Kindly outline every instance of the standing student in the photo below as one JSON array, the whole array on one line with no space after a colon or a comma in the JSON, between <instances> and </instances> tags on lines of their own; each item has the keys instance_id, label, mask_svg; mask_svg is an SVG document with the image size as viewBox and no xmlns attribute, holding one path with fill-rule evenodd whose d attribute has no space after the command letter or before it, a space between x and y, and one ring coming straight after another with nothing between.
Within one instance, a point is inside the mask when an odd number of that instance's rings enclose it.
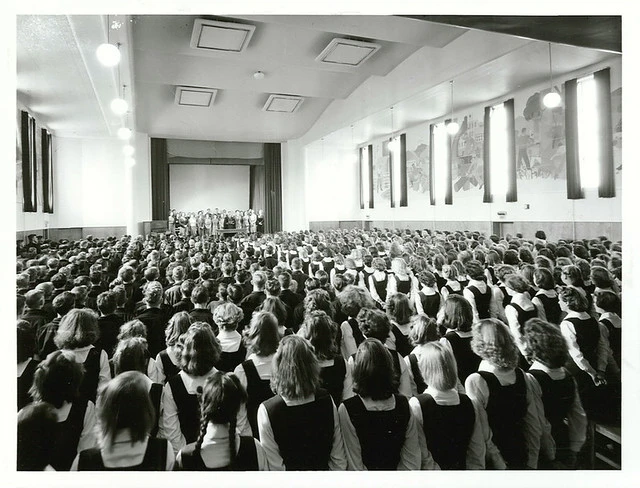
<instances>
[{"instance_id":1,"label":"standing student","mask_svg":"<svg viewBox=\"0 0 640 488\"><path fill-rule=\"evenodd\" d=\"M399 257L393 259L391 262L391 269L392 273L389 277L388 289L387 294L390 296L396 293L401 293L407 296L412 307L416 308L414 304L418 290L418 279L410 272L404 259Z\"/></svg>"},{"instance_id":2,"label":"standing student","mask_svg":"<svg viewBox=\"0 0 640 488\"><path fill-rule=\"evenodd\" d=\"M345 451L336 408L328 392L320 388L320 368L316 357L311 346L305 338L294 335L283 338L274 359L274 373L272 379L272 386L276 395L260 405L258 412L258 423L261 442L265 450L271 470L344 470L347 466ZM311 417L314 421L308 422Z\"/></svg>"},{"instance_id":3,"label":"standing student","mask_svg":"<svg viewBox=\"0 0 640 488\"><path fill-rule=\"evenodd\" d=\"M94 347L99 335L97 316L91 309L73 309L64 316L60 323L54 342L59 349L72 353L76 361L84 366L84 373L80 387L80 393L90 400L95 402L97 395L98 388L108 382L111 378L107 353Z\"/></svg>"},{"instance_id":4,"label":"standing student","mask_svg":"<svg viewBox=\"0 0 640 488\"><path fill-rule=\"evenodd\" d=\"M480 262L473 260L466 262L465 269L469 282L463 291L463 296L467 299L471 306L473 311L473 321L477 322L478 320L497 316L496 308L494 304L492 289L485 281L484 270Z\"/></svg>"},{"instance_id":5,"label":"standing student","mask_svg":"<svg viewBox=\"0 0 640 488\"><path fill-rule=\"evenodd\" d=\"M542 309L547 321L556 325L560 324L562 312L560 308L558 295L555 289L555 283L551 271L545 268L535 268L533 275L534 284L539 288L531 301L538 310Z\"/></svg>"},{"instance_id":6,"label":"standing student","mask_svg":"<svg viewBox=\"0 0 640 488\"><path fill-rule=\"evenodd\" d=\"M205 287L201 285L197 285L193 289L190 296L190 299L194 307L189 313L190 316L193 323L198 322L204 322L210 325L215 334L218 332L218 327L213 319L212 312L208 309L209 295Z\"/></svg>"},{"instance_id":7,"label":"standing student","mask_svg":"<svg viewBox=\"0 0 640 488\"><path fill-rule=\"evenodd\" d=\"M466 395L457 389L458 377L455 358L449 348L437 342L431 342L424 345L424 351L419 362L421 374L429 385L423 393L409 400L409 404L413 416L416 420L422 461L422 469L432 469L437 465L441 470L485 469L486 448L478 413L479 406Z\"/></svg>"},{"instance_id":8,"label":"standing student","mask_svg":"<svg viewBox=\"0 0 640 488\"><path fill-rule=\"evenodd\" d=\"M437 330L436 320L423 314L415 316L412 320L412 326L409 338L410 342L414 347L410 354L404 358L405 362L409 369L409 373L416 387L415 391L412 392L414 396L423 392L428 387L422 375L418 364L421 357L425 350L424 346L428 343L433 341L437 341L439 337Z\"/></svg>"},{"instance_id":9,"label":"standing student","mask_svg":"<svg viewBox=\"0 0 640 488\"><path fill-rule=\"evenodd\" d=\"M145 288L144 295L144 301L146 304L146 309L140 312L136 318L146 325L147 333L150 354L154 357L166 347L164 333L168 317L166 312L162 309L163 293L162 285L158 282L149 282Z\"/></svg>"},{"instance_id":10,"label":"standing student","mask_svg":"<svg viewBox=\"0 0 640 488\"><path fill-rule=\"evenodd\" d=\"M208 377L203 387L200 410L201 426L197 441L186 446L176 456L176 470L195 471L247 471L268 470L268 463L263 449L259 441L250 436L240 436L236 430L236 420L241 405L247 401L246 392L235 375L227 374L217 371Z\"/></svg>"},{"instance_id":11,"label":"standing student","mask_svg":"<svg viewBox=\"0 0 640 488\"><path fill-rule=\"evenodd\" d=\"M154 471L171 471L174 464L174 454L168 440L149 436L155 423L155 412L150 398L146 378L140 371L129 371L120 374L108 383L101 392L98 403L99 433L99 446L86 450L80 451L72 466L72 470L85 471L115 471L119 470Z\"/></svg>"},{"instance_id":12,"label":"standing student","mask_svg":"<svg viewBox=\"0 0 640 488\"><path fill-rule=\"evenodd\" d=\"M108 291L98 294L96 301L97 307L100 313L98 320L99 332L99 338L96 346L104 350L107 354L110 360L117 344L117 338L120 326L124 323L123 318L115 314L117 304L115 294Z\"/></svg>"},{"instance_id":13,"label":"standing student","mask_svg":"<svg viewBox=\"0 0 640 488\"><path fill-rule=\"evenodd\" d=\"M165 340L167 348L159 352L155 359L155 375L156 381L166 384L169 379L179 373L180 369L180 350L182 346L179 342L180 338L189 328L191 324L191 320L188 312L177 312L169 321L165 331Z\"/></svg>"},{"instance_id":14,"label":"standing student","mask_svg":"<svg viewBox=\"0 0 640 488\"><path fill-rule=\"evenodd\" d=\"M51 466L55 445L51 440L56 434L58 420L55 409L51 404L44 402L29 405L19 411L17 419L17 471L45 471L54 470Z\"/></svg>"},{"instance_id":15,"label":"standing student","mask_svg":"<svg viewBox=\"0 0 640 488\"><path fill-rule=\"evenodd\" d=\"M615 292L603 290L595 293L594 298L595 311L600 314L598 322L606 327L606 338L610 346L612 358L615 364L611 364L611 359L608 363L608 370L611 367L619 372L621 365L621 350L622 346L621 341L622 337L621 324L621 318L618 313L621 308L621 302L619 297Z\"/></svg>"},{"instance_id":16,"label":"standing student","mask_svg":"<svg viewBox=\"0 0 640 488\"><path fill-rule=\"evenodd\" d=\"M35 341L34 332L30 324L26 321L22 320L18 320L17 327L17 410L20 410L31 402L32 400L29 394L29 390L33 382L34 375L39 362L34 359L35 347Z\"/></svg>"},{"instance_id":17,"label":"standing student","mask_svg":"<svg viewBox=\"0 0 640 488\"><path fill-rule=\"evenodd\" d=\"M420 452L418 448L418 434L415 421L411 414L407 398L394 393L396 388L391 357L385 346L376 339L366 339L359 347L355 357L353 369L353 388L356 395L346 400L338 409L342 433L344 440L349 470L415 470L420 468Z\"/></svg>"},{"instance_id":18,"label":"standing student","mask_svg":"<svg viewBox=\"0 0 640 488\"><path fill-rule=\"evenodd\" d=\"M506 288L511 291L512 298L509 304L505 306L505 314L507 319L507 323L519 350L519 366L526 371L529 367L528 354L525 344L522 339L522 330L525 324L529 319L538 318L545 320L544 311L542 308L538 309L531 301L527 293L530 284L521 276L517 274L513 274L505 277L504 281Z\"/></svg>"},{"instance_id":19,"label":"standing student","mask_svg":"<svg viewBox=\"0 0 640 488\"><path fill-rule=\"evenodd\" d=\"M391 333L389 336L389 347L398 352L404 359L411 351L411 345L408 337L411 330L411 322L412 312L409 299L405 293L394 293L388 297L385 308L391 324Z\"/></svg>"},{"instance_id":20,"label":"standing student","mask_svg":"<svg viewBox=\"0 0 640 488\"><path fill-rule=\"evenodd\" d=\"M221 346L221 353L220 360L216 367L223 372L231 372L246 359L246 349L242 341L242 337L237 330L238 325L243 317L243 312L241 308L232 303L227 303L220 304L214 311L213 318L219 329L217 339Z\"/></svg>"},{"instance_id":21,"label":"standing student","mask_svg":"<svg viewBox=\"0 0 640 488\"><path fill-rule=\"evenodd\" d=\"M446 281L445 285L441 288L440 292L443 300L446 300L448 296L452 294L457 295L463 295L462 287L461 283L456 279L456 269L449 265L442 265L442 276Z\"/></svg>"},{"instance_id":22,"label":"standing student","mask_svg":"<svg viewBox=\"0 0 640 488\"><path fill-rule=\"evenodd\" d=\"M524 326L524 339L528 346L533 360L529 373L534 377L542 400L546 420L543 424L541 443L541 467L565 467L574 470L577 456L586 440L587 417L582 407L575 379L564 367L569 357L566 341L556 326L539 319L531 319Z\"/></svg>"},{"instance_id":23,"label":"standing student","mask_svg":"<svg viewBox=\"0 0 640 488\"><path fill-rule=\"evenodd\" d=\"M518 359L518 350L507 326L497 319L484 319L473 326L472 350L482 359L477 372L470 375L465 382L465 390L470 398L478 402L480 406L479 418L485 432L490 428L491 436L485 435L485 439L493 439L487 442L487 452L494 452L494 444L499 452L500 456L491 456L493 468L524 469L537 469L542 429L540 416L542 409L540 397L535 393L534 378L517 367Z\"/></svg>"},{"instance_id":24,"label":"standing student","mask_svg":"<svg viewBox=\"0 0 640 488\"><path fill-rule=\"evenodd\" d=\"M435 275L429 271L423 270L418 273L418 279L420 284L420 288L415 302L416 306L416 310L419 315L423 313L432 318L435 319L440 308L442 300L440 294L436 289L437 285Z\"/></svg>"},{"instance_id":25,"label":"standing student","mask_svg":"<svg viewBox=\"0 0 640 488\"><path fill-rule=\"evenodd\" d=\"M246 390L248 395L247 406L247 417L254 437L259 438L259 434L257 422L257 413L259 405L264 401L272 397L274 393L271 388L270 383L272 377L273 361L280 339L277 320L273 314L266 312L257 312L252 318L244 340L249 354L246 360L235 368L234 373L239 379L242 385Z\"/></svg>"},{"instance_id":26,"label":"standing student","mask_svg":"<svg viewBox=\"0 0 640 488\"><path fill-rule=\"evenodd\" d=\"M356 318L362 308L371 308L375 307L375 303L369 293L364 288L349 285L339 294L338 299L342 312L347 315L347 319L340 324L340 351L344 359L347 360L356 352L358 346L364 341L364 337L361 332Z\"/></svg>"},{"instance_id":27,"label":"standing student","mask_svg":"<svg viewBox=\"0 0 640 488\"><path fill-rule=\"evenodd\" d=\"M446 331L440 342L448 344L451 348L457 364L457 374L463 385L469 375L477 371L481 358L473 351L471 346L472 336L473 312L470 304L466 298L456 295L450 295L444 303L442 314L441 325L445 327Z\"/></svg>"},{"instance_id":28,"label":"standing student","mask_svg":"<svg viewBox=\"0 0 640 488\"><path fill-rule=\"evenodd\" d=\"M46 402L52 405L55 410L57 423L53 435L46 440L53 446L52 457L48 462L55 471L69 471L78 452L95 446L96 442L94 431L96 420L94 403L90 401L79 393L79 389L83 374L82 365L77 362L75 357L72 353L65 351L54 351L38 367L34 375L34 380L30 392L35 404L41 402Z\"/></svg>"},{"instance_id":29,"label":"standing student","mask_svg":"<svg viewBox=\"0 0 640 488\"><path fill-rule=\"evenodd\" d=\"M316 310L307 314L298 334L308 340L313 347L321 369L320 373L321 385L332 397L335 405L339 405L342 401L343 396L351 391L351 384L347 381L346 368L346 363L343 357L339 354L336 339L337 326L326 312L320 310Z\"/></svg>"}]
</instances>

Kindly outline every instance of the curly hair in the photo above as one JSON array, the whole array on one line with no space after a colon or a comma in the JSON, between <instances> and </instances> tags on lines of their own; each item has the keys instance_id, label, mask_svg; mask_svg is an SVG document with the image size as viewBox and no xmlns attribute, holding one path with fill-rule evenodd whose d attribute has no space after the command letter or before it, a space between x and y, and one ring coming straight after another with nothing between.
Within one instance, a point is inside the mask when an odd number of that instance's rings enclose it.
<instances>
[{"instance_id":1,"label":"curly hair","mask_svg":"<svg viewBox=\"0 0 640 488\"><path fill-rule=\"evenodd\" d=\"M471 344L472 351L483 359L494 365L504 368L515 368L518 363L518 350L513 338L507 326L502 321L492 318L481 320L475 324L472 329L473 334Z\"/></svg>"},{"instance_id":2,"label":"curly hair","mask_svg":"<svg viewBox=\"0 0 640 488\"><path fill-rule=\"evenodd\" d=\"M67 349L71 350L80 348L95 344L99 336L99 330L98 326L97 315L93 310L85 308L86 309L72 309L61 320L57 331L54 340L55 345L60 349Z\"/></svg>"},{"instance_id":3,"label":"curly hair","mask_svg":"<svg viewBox=\"0 0 640 488\"><path fill-rule=\"evenodd\" d=\"M532 318L525 323L523 329L523 338L528 350L532 357L550 368L562 368L567 361L569 356L566 341L557 327L539 318Z\"/></svg>"},{"instance_id":4,"label":"curly hair","mask_svg":"<svg viewBox=\"0 0 640 488\"><path fill-rule=\"evenodd\" d=\"M333 309L331 305L331 299L329 294L326 290L320 289L316 289L308 292L303 302L305 314L315 310L321 310L333 317Z\"/></svg>"},{"instance_id":5,"label":"curly hair","mask_svg":"<svg viewBox=\"0 0 640 488\"><path fill-rule=\"evenodd\" d=\"M193 376L202 376L208 373L219 360L221 353L221 347L210 326L203 322L195 322L184 335L184 340L182 348L179 354L179 364L181 369L186 373Z\"/></svg>"},{"instance_id":6,"label":"curly hair","mask_svg":"<svg viewBox=\"0 0 640 488\"><path fill-rule=\"evenodd\" d=\"M334 358L337 352L337 346L335 342L337 331L337 327L329 315L322 310L313 311L306 315L303 323L298 334L310 341L319 360L329 360Z\"/></svg>"},{"instance_id":7,"label":"curly hair","mask_svg":"<svg viewBox=\"0 0 640 488\"><path fill-rule=\"evenodd\" d=\"M227 330L235 330L238 323L244 318L244 313L242 309L233 303L227 302L219 305L213 310L213 321L221 328Z\"/></svg>"},{"instance_id":8,"label":"curly hair","mask_svg":"<svg viewBox=\"0 0 640 488\"><path fill-rule=\"evenodd\" d=\"M310 343L302 337L295 335L290 335L283 338L274 358L271 385L273 391L284 398L294 400L305 398L314 394L320 384L320 367L316 356Z\"/></svg>"},{"instance_id":9,"label":"curly hair","mask_svg":"<svg viewBox=\"0 0 640 488\"><path fill-rule=\"evenodd\" d=\"M342 292L337 297L342 311L349 317L356 317L358 314L361 308L374 308L375 304L369 293L361 287L351 285L344 288Z\"/></svg>"},{"instance_id":10,"label":"curly hair","mask_svg":"<svg viewBox=\"0 0 640 488\"><path fill-rule=\"evenodd\" d=\"M506 287L518 293L524 293L528 291L530 286L528 281L520 274L510 274L505 277L503 281Z\"/></svg>"},{"instance_id":11,"label":"curly hair","mask_svg":"<svg viewBox=\"0 0 640 488\"><path fill-rule=\"evenodd\" d=\"M146 339L147 335L147 329L145 324L138 319L134 319L125 323L120 327L118 337L117 336L118 341L133 337L142 337Z\"/></svg>"},{"instance_id":12,"label":"curly hair","mask_svg":"<svg viewBox=\"0 0 640 488\"><path fill-rule=\"evenodd\" d=\"M563 301L569 310L577 312L587 312L589 307L587 299L579 289L572 286L567 286L560 289L559 297L562 304Z\"/></svg>"},{"instance_id":13,"label":"curly hair","mask_svg":"<svg viewBox=\"0 0 640 488\"><path fill-rule=\"evenodd\" d=\"M385 313L377 309L367 308L361 309L356 318L358 324L361 331L365 337L375 338L384 343L387 339L391 330L391 325L389 320Z\"/></svg>"},{"instance_id":14,"label":"curly hair","mask_svg":"<svg viewBox=\"0 0 640 488\"><path fill-rule=\"evenodd\" d=\"M412 345L416 346L425 344L429 342L436 341L439 339L436 320L424 314L420 314L413 317L411 331L409 335L409 339Z\"/></svg>"}]
</instances>

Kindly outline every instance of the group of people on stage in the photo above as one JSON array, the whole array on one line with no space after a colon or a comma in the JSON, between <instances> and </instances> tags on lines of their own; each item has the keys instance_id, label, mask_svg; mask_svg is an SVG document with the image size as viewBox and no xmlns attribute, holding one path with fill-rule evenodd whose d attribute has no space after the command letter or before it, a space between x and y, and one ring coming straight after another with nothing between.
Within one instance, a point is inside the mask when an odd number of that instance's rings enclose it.
<instances>
[{"instance_id":1,"label":"group of people on stage","mask_svg":"<svg viewBox=\"0 0 640 488\"><path fill-rule=\"evenodd\" d=\"M540 230L534 239L461 232L341 229L199 239L172 234L56 242L34 239L17 256L18 470L377 470L588 469L589 422L620 426L622 244L604 238L550 242Z\"/></svg>"},{"instance_id":2,"label":"group of people on stage","mask_svg":"<svg viewBox=\"0 0 640 488\"><path fill-rule=\"evenodd\" d=\"M244 211L238 210L234 211L216 208L212 211L209 207L206 211L201 210L194 212L176 211L176 209L171 209L168 217L168 228L171 233L176 233L184 237L208 237L217 235L219 230L243 230L251 234L264 232L264 215L262 209L256 211L249 209Z\"/></svg>"}]
</instances>

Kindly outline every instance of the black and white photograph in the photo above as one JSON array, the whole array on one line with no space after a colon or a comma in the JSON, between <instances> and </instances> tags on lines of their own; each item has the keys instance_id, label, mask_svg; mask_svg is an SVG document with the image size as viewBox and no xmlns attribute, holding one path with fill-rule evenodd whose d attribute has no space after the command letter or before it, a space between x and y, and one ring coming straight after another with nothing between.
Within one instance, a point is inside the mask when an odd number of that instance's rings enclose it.
<instances>
[{"instance_id":1,"label":"black and white photograph","mask_svg":"<svg viewBox=\"0 0 640 488\"><path fill-rule=\"evenodd\" d=\"M238 5L219 8L212 1L158 8L138 1L128 9L103 2L96 8L29 8L8 17L9 68L15 67L15 95L8 93L7 152L15 135L15 163L8 164L6 194L15 169L16 337L17 389L9 388L5 404L7 467L16 486L109 486L117 479L124 486L218 482L223 486L331 484L489 486L630 486L638 424L630 419L638 399L638 312L633 281L636 165L630 128L623 152L623 85L634 81L626 37L636 26L619 9L523 10L473 7L429 10L429 4L344 7L337 11ZM637 125L628 96L636 89L625 86L625 121ZM134 471L127 477L84 475L75 471ZM190 472L162 477L146 471ZM288 471L287 478L259 472ZM218 471L214 478L193 472Z\"/></svg>"}]
</instances>

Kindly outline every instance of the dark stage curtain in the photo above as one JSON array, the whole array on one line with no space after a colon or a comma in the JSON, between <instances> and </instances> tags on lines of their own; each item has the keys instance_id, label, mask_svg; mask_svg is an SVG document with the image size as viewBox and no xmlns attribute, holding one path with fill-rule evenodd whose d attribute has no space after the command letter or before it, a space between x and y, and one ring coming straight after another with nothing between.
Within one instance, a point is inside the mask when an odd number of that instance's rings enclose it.
<instances>
[{"instance_id":1,"label":"dark stage curtain","mask_svg":"<svg viewBox=\"0 0 640 488\"><path fill-rule=\"evenodd\" d=\"M22 172L23 194L23 212L37 212L36 187L36 170L35 163L36 159L35 148L35 121L26 111L21 111L21 134L22 156Z\"/></svg>"},{"instance_id":2,"label":"dark stage curtain","mask_svg":"<svg viewBox=\"0 0 640 488\"><path fill-rule=\"evenodd\" d=\"M598 156L600 180L598 190L599 197L604 198L610 198L615 197L613 149L611 103L610 70L611 69L607 68L594 73L594 77L596 88L596 113L600 116L597 118L598 124L598 132L597 136L599 143L599 149Z\"/></svg>"},{"instance_id":3,"label":"dark stage curtain","mask_svg":"<svg viewBox=\"0 0 640 488\"><path fill-rule=\"evenodd\" d=\"M169 167L168 160L167 143L166 139L160 138L151 138L150 143L151 163L152 201L152 220L167 220L169 212L169 193L170 189L169 184Z\"/></svg>"},{"instance_id":4,"label":"dark stage curtain","mask_svg":"<svg viewBox=\"0 0 640 488\"><path fill-rule=\"evenodd\" d=\"M406 142L406 134L401 134L400 139L400 202L399 207L408 207L408 202L407 175L407 165Z\"/></svg>"},{"instance_id":5,"label":"dark stage curtain","mask_svg":"<svg viewBox=\"0 0 640 488\"><path fill-rule=\"evenodd\" d=\"M583 198L582 186L580 181L579 160L578 124L577 105L577 79L572 79L565 82L565 117L566 153L567 199L579 199Z\"/></svg>"},{"instance_id":6,"label":"dark stage curtain","mask_svg":"<svg viewBox=\"0 0 640 488\"><path fill-rule=\"evenodd\" d=\"M369 191L370 201L369 208L374 208L374 195L373 172L373 143L368 146L368 159L367 163L369 168L369 182L368 180L369 187Z\"/></svg>"},{"instance_id":7,"label":"dark stage curtain","mask_svg":"<svg viewBox=\"0 0 640 488\"><path fill-rule=\"evenodd\" d=\"M360 209L365 209L364 198L364 187L369 183L364 181L364 173L362 168L365 163L363 160L363 152L364 148L358 148L358 157L359 167L358 165L359 173L359 178L360 200Z\"/></svg>"},{"instance_id":8,"label":"dark stage curtain","mask_svg":"<svg viewBox=\"0 0 640 488\"><path fill-rule=\"evenodd\" d=\"M265 209L265 170L264 165L250 165L250 198L249 207L254 210Z\"/></svg>"},{"instance_id":9,"label":"dark stage curtain","mask_svg":"<svg viewBox=\"0 0 640 488\"><path fill-rule=\"evenodd\" d=\"M395 165L394 156L394 151L391 151L392 138L391 138L386 142L387 148L387 152L389 156L388 160L389 182L390 206L391 208L395 208L395 201L396 197L395 192L395 186L394 163Z\"/></svg>"},{"instance_id":10,"label":"dark stage curtain","mask_svg":"<svg viewBox=\"0 0 640 488\"><path fill-rule=\"evenodd\" d=\"M453 189L452 176L452 166L454 150L454 141L456 136L447 133L448 157L447 156L446 172L445 205L453 205L452 198ZM445 128L451 121L451 119L447 119L445 122Z\"/></svg>"},{"instance_id":11,"label":"dark stage curtain","mask_svg":"<svg viewBox=\"0 0 640 488\"><path fill-rule=\"evenodd\" d=\"M506 117L507 145L507 183L506 202L517 202L517 184L516 161L515 125L515 120L514 99L512 98L504 102L505 113Z\"/></svg>"},{"instance_id":12,"label":"dark stage curtain","mask_svg":"<svg viewBox=\"0 0 640 488\"><path fill-rule=\"evenodd\" d=\"M42 164L43 203L43 213L53 213L53 172L52 137L46 129L41 129L41 142Z\"/></svg>"},{"instance_id":13,"label":"dark stage curtain","mask_svg":"<svg viewBox=\"0 0 640 488\"><path fill-rule=\"evenodd\" d=\"M483 203L492 203L491 182L491 155L490 146L491 138L490 140L491 128L491 107L489 106L484 108L484 130L483 153L483 172L484 188Z\"/></svg>"},{"instance_id":14,"label":"dark stage curtain","mask_svg":"<svg viewBox=\"0 0 640 488\"><path fill-rule=\"evenodd\" d=\"M282 189L281 166L281 143L264 143L264 150L265 172L265 232L270 233L276 232L282 230Z\"/></svg>"},{"instance_id":15,"label":"dark stage curtain","mask_svg":"<svg viewBox=\"0 0 640 488\"><path fill-rule=\"evenodd\" d=\"M435 194L434 173L435 175L434 166L435 166L434 157L435 152L434 149L434 125L430 123L429 130L429 168L428 173L429 183L430 205L435 205Z\"/></svg>"}]
</instances>

